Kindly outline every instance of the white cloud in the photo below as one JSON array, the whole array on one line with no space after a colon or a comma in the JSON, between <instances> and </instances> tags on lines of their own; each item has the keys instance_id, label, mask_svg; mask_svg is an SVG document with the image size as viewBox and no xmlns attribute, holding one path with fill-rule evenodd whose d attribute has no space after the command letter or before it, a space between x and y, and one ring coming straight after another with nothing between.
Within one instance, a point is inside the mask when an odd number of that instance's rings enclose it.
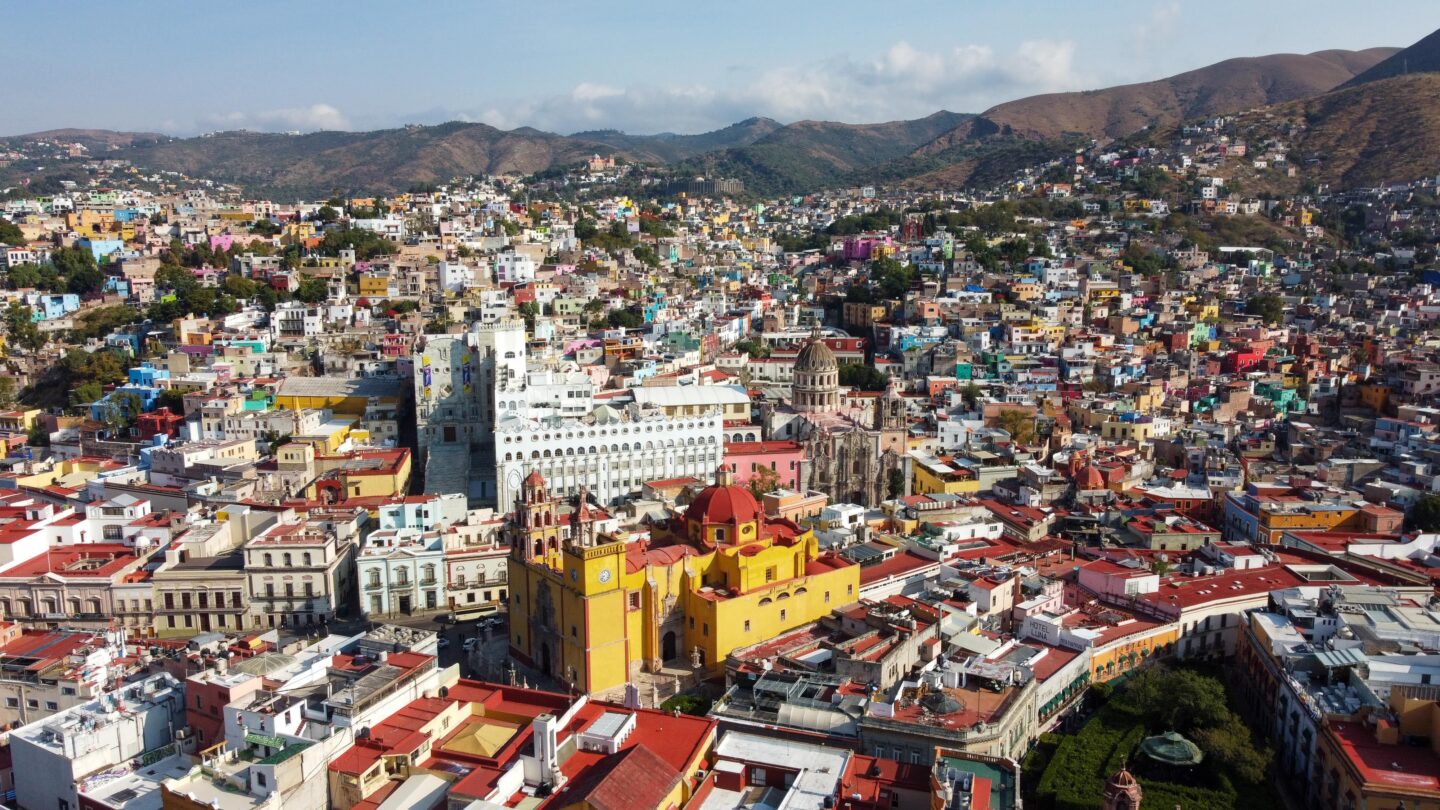
<instances>
[{"instance_id":1,"label":"white cloud","mask_svg":"<svg viewBox=\"0 0 1440 810\"><path fill-rule=\"evenodd\" d=\"M283 108L250 113L244 112L230 112L203 116L196 123L201 130L224 130L245 129L263 131L287 131L346 130L351 128L349 118L337 108L329 104L318 103L305 107Z\"/></svg>"},{"instance_id":2,"label":"white cloud","mask_svg":"<svg viewBox=\"0 0 1440 810\"><path fill-rule=\"evenodd\" d=\"M1137 47L1148 50L1153 48L1174 37L1177 33L1182 10L1179 0L1171 0L1171 2L1154 5L1148 18L1135 25L1135 36Z\"/></svg>"},{"instance_id":3,"label":"white cloud","mask_svg":"<svg viewBox=\"0 0 1440 810\"><path fill-rule=\"evenodd\" d=\"M1001 102L1037 93L1079 89L1087 84L1075 71L1075 45L1069 41L1032 40L1021 43L1012 53L1000 54L988 45L958 45L938 50L920 49L903 40L868 58L839 56L806 64L771 68L726 89L703 85L632 85L624 88L584 81L567 92L544 98L498 100L478 109L433 111L406 121L451 119L481 121L506 129L525 125L563 133L611 127L635 133L708 131L753 116L769 116L785 122L803 119L836 120L859 123L919 117L944 109L960 112L979 112Z\"/></svg>"}]
</instances>

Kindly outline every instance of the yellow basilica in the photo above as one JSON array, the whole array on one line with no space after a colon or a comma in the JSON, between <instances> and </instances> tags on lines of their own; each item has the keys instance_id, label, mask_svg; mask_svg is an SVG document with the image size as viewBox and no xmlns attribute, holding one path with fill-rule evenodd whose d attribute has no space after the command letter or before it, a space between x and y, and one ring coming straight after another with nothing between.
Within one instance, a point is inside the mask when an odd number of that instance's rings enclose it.
<instances>
[{"instance_id":1,"label":"yellow basilica","mask_svg":"<svg viewBox=\"0 0 1440 810\"><path fill-rule=\"evenodd\" d=\"M759 643L858 600L859 566L831 552L821 553L813 533L791 521L765 516L752 494L721 470L715 485L702 490L681 516L655 527L649 540L595 533L593 514L583 491L574 509L550 498L538 471L524 480L512 525L512 555L509 563L511 655L583 692L603 692L625 685L641 670L658 671L666 661L685 668L697 664L705 675L719 674L731 650Z\"/></svg>"}]
</instances>

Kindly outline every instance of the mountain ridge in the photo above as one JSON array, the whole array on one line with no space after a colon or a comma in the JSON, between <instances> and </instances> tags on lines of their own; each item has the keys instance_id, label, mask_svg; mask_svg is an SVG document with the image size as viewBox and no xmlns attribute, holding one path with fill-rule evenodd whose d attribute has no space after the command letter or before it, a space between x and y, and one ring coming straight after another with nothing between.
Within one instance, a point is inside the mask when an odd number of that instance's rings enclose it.
<instances>
[{"instance_id":1,"label":"mountain ridge","mask_svg":"<svg viewBox=\"0 0 1440 810\"><path fill-rule=\"evenodd\" d=\"M1184 120L1315 97L1351 81L1402 53L1390 47L1355 51L1336 50L1231 59L1154 81L1081 92L1042 94L997 105L978 115L939 111L923 118L865 124L808 120L785 124L757 116L702 134L631 135L617 130L592 130L563 135L526 127L507 131L482 123L458 121L365 132L324 131L297 135L229 131L193 138L94 130L56 130L2 139L9 142L84 132L111 157L127 159L142 169L171 171L238 184L250 191L313 197L341 191L390 192L474 174L528 174L579 163L595 154L670 166L677 174L739 178L756 195L780 195L867 182L962 185L996 179L1028 160L1042 160L1083 140L1121 138L1149 127L1173 126Z\"/></svg>"}]
</instances>

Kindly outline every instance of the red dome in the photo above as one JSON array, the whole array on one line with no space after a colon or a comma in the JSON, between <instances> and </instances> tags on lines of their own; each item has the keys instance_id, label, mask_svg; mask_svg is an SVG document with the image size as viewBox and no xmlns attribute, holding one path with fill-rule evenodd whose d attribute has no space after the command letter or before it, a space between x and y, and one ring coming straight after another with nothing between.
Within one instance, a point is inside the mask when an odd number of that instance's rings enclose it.
<instances>
[{"instance_id":1,"label":"red dome","mask_svg":"<svg viewBox=\"0 0 1440 810\"><path fill-rule=\"evenodd\" d=\"M703 524L735 524L757 521L762 514L759 505L748 489L740 486L722 486L716 485L705 488L687 508L685 515L686 521L697 521Z\"/></svg>"},{"instance_id":2,"label":"red dome","mask_svg":"<svg viewBox=\"0 0 1440 810\"><path fill-rule=\"evenodd\" d=\"M1077 483L1081 490L1097 490L1106 488L1106 480L1104 475L1099 469L1092 465L1088 465L1082 469L1077 477Z\"/></svg>"}]
</instances>

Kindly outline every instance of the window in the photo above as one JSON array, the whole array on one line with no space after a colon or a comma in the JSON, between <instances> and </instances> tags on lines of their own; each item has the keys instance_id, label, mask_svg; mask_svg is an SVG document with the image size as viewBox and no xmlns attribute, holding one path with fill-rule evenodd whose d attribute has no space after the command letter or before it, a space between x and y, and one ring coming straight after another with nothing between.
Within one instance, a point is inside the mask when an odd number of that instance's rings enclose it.
<instances>
[{"instance_id":1,"label":"window","mask_svg":"<svg viewBox=\"0 0 1440 810\"><path fill-rule=\"evenodd\" d=\"M38 700L34 699L28 699L26 702L28 707L32 709L38 709L39 705Z\"/></svg>"},{"instance_id":2,"label":"window","mask_svg":"<svg viewBox=\"0 0 1440 810\"><path fill-rule=\"evenodd\" d=\"M765 569L765 579L766 583L775 581L776 574L776 570L775 566L770 566Z\"/></svg>"},{"instance_id":3,"label":"window","mask_svg":"<svg viewBox=\"0 0 1440 810\"><path fill-rule=\"evenodd\" d=\"M68 696L72 696L76 694L76 690L71 687L62 687L62 694Z\"/></svg>"},{"instance_id":4,"label":"window","mask_svg":"<svg viewBox=\"0 0 1440 810\"><path fill-rule=\"evenodd\" d=\"M264 788L267 784L265 774L257 771L255 774L257 784Z\"/></svg>"},{"instance_id":5,"label":"window","mask_svg":"<svg viewBox=\"0 0 1440 810\"><path fill-rule=\"evenodd\" d=\"M782 622L786 621L787 617L787 612L785 609L781 609L779 615L781 623Z\"/></svg>"},{"instance_id":6,"label":"window","mask_svg":"<svg viewBox=\"0 0 1440 810\"><path fill-rule=\"evenodd\" d=\"M702 623L702 635L708 637L708 622L706 623Z\"/></svg>"},{"instance_id":7,"label":"window","mask_svg":"<svg viewBox=\"0 0 1440 810\"><path fill-rule=\"evenodd\" d=\"M628 595L629 610L638 610L641 606L641 594L638 592L633 592Z\"/></svg>"},{"instance_id":8,"label":"window","mask_svg":"<svg viewBox=\"0 0 1440 810\"><path fill-rule=\"evenodd\" d=\"M825 604L830 604L830 593L828 590L824 592L824 598L823 600Z\"/></svg>"},{"instance_id":9,"label":"window","mask_svg":"<svg viewBox=\"0 0 1440 810\"><path fill-rule=\"evenodd\" d=\"M265 553L263 558L264 562L263 563L265 567L273 567L273 559L271 554Z\"/></svg>"},{"instance_id":10,"label":"window","mask_svg":"<svg viewBox=\"0 0 1440 810\"><path fill-rule=\"evenodd\" d=\"M285 567L292 567L292 555L288 552L283 555L283 563Z\"/></svg>"},{"instance_id":11,"label":"window","mask_svg":"<svg viewBox=\"0 0 1440 810\"><path fill-rule=\"evenodd\" d=\"M166 609L174 609L174 594L168 592L164 594L164 605Z\"/></svg>"},{"instance_id":12,"label":"window","mask_svg":"<svg viewBox=\"0 0 1440 810\"><path fill-rule=\"evenodd\" d=\"M6 706L10 708L18 708L19 703L18 698L12 697L6 697L5 702Z\"/></svg>"},{"instance_id":13,"label":"window","mask_svg":"<svg viewBox=\"0 0 1440 810\"><path fill-rule=\"evenodd\" d=\"M747 633L751 631L751 621L746 619L743 624L743 630Z\"/></svg>"},{"instance_id":14,"label":"window","mask_svg":"<svg viewBox=\"0 0 1440 810\"><path fill-rule=\"evenodd\" d=\"M311 553L307 552L303 554L303 565L309 568L312 564L312 557Z\"/></svg>"},{"instance_id":15,"label":"window","mask_svg":"<svg viewBox=\"0 0 1440 810\"><path fill-rule=\"evenodd\" d=\"M181 599L183 608L187 609L191 608L191 594L188 592L184 592Z\"/></svg>"},{"instance_id":16,"label":"window","mask_svg":"<svg viewBox=\"0 0 1440 810\"><path fill-rule=\"evenodd\" d=\"M46 701L45 707L49 711L58 711L58 706L57 702L53 701Z\"/></svg>"}]
</instances>

